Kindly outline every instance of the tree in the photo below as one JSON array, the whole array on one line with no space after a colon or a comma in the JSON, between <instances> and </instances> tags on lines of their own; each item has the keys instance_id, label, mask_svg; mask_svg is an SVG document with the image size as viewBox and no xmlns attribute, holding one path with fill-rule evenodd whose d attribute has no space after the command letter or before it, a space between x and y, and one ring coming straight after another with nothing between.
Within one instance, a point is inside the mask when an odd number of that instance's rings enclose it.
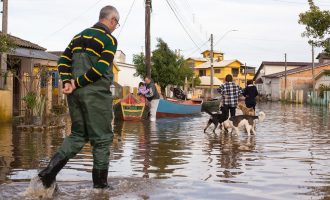
<instances>
[{"instance_id":1,"label":"tree","mask_svg":"<svg viewBox=\"0 0 330 200\"><path fill-rule=\"evenodd\" d=\"M193 77L193 69L188 67L183 57L176 55L176 53L169 48L168 44L163 41L162 39L158 38L156 48L152 53L151 75L154 81L159 84L163 94L165 89L168 85L174 85L183 86L185 82L185 77L189 80ZM136 66L136 71L135 76L145 77L146 73L145 68L144 56L142 53L140 54L133 55L133 62Z\"/></svg>"},{"instance_id":2,"label":"tree","mask_svg":"<svg viewBox=\"0 0 330 200\"><path fill-rule=\"evenodd\" d=\"M326 53L330 53L330 11L326 10L322 10L317 6L315 4L313 0L308 0L310 6L310 10L300 14L299 17L299 24L305 25L306 29L301 36L309 38L309 43L319 47L323 47Z\"/></svg>"},{"instance_id":3,"label":"tree","mask_svg":"<svg viewBox=\"0 0 330 200\"><path fill-rule=\"evenodd\" d=\"M0 33L0 53L6 53L12 51L15 47L15 45L13 39L11 39L9 35L4 34Z\"/></svg>"}]
</instances>

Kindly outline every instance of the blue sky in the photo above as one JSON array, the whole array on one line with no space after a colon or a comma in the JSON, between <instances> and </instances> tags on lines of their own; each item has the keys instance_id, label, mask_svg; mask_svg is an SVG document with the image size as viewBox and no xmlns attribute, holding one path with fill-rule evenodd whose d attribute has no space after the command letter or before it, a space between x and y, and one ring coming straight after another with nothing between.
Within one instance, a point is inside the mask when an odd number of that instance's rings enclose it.
<instances>
[{"instance_id":1,"label":"blue sky","mask_svg":"<svg viewBox=\"0 0 330 200\"><path fill-rule=\"evenodd\" d=\"M152 18L152 49L156 44L156 38L160 37L168 43L172 49L181 49L184 56L198 57L200 52L194 43L202 50L209 49L208 37L213 32L216 41L229 30L235 29L239 31L227 34L214 49L225 53L225 59L237 59L250 65L258 67L263 60L274 61L284 60L284 53L288 54L288 61L311 61L311 48L307 43L307 39L300 36L305 28L297 23L299 13L308 9L307 0L170 0L171 4L194 41L193 43L181 26L165 0L154 0ZM31 41L51 50L64 50L71 38L82 30L94 24L97 20L99 9L108 4L116 6L121 14L121 27L113 33L119 39L119 48L125 52L130 63L133 54L140 53L144 45L144 0L135 0L132 11L127 19L127 23L123 26L124 21L134 0L58 0L54 1L48 0L9 0L9 32L14 35ZM323 9L330 9L330 1L320 0L315 2Z\"/></svg>"}]
</instances>

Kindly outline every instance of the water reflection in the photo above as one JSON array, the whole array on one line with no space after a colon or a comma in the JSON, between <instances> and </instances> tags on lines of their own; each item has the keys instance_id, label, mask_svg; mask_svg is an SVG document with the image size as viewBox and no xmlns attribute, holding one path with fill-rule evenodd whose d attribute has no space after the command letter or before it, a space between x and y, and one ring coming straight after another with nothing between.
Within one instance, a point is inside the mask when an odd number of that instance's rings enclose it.
<instances>
[{"instance_id":1,"label":"water reflection","mask_svg":"<svg viewBox=\"0 0 330 200\"><path fill-rule=\"evenodd\" d=\"M114 140L111 147L110 176L113 183L119 185L133 177L132 184L124 188L131 188L135 191L139 191L138 183L144 180L158 180L169 186L163 186L161 193L146 192L146 196L139 194L138 199L148 198L163 199L179 199L188 197L192 199L202 199L206 196L211 199L216 199L220 195L224 195L230 199L268 199L270 194L275 199L325 199L330 196L330 160L330 115L327 109L316 107L307 107L302 105L264 104L257 107L266 113L266 120L257 126L257 135L248 136L243 133L239 136L228 134L203 133L203 129L208 118L207 114L190 118L170 119L160 119L156 123L142 122L114 122ZM35 133L12 132L11 126L0 126L0 184L12 181L25 183L29 179L36 175L38 169L45 165L47 160L51 157L63 140L64 136L69 133L70 126L66 130ZM81 181L85 187L89 187L91 179L92 159L90 144L86 144L82 151L70 161L58 177L58 181L64 181L64 193L68 193L71 198L82 197L80 193L70 193L71 181ZM0 194L3 190L9 195L23 190L24 186L18 186L15 190L7 189L6 185L0 185ZM116 191L110 194L123 195L124 191ZM108 199L108 195L101 195L100 199ZM69 124L69 118L64 122Z\"/></svg>"}]
</instances>

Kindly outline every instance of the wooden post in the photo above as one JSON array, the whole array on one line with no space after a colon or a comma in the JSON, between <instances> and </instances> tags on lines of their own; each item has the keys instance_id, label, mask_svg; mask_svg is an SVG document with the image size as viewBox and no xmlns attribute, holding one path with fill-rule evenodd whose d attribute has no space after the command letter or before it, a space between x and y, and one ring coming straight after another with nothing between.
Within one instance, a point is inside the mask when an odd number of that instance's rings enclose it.
<instances>
[{"instance_id":1,"label":"wooden post","mask_svg":"<svg viewBox=\"0 0 330 200\"><path fill-rule=\"evenodd\" d=\"M145 3L145 58L146 72L146 76L150 78L151 78L151 42L150 33L151 9L151 0L146 0Z\"/></svg>"},{"instance_id":2,"label":"wooden post","mask_svg":"<svg viewBox=\"0 0 330 200\"><path fill-rule=\"evenodd\" d=\"M53 97L52 91L53 87L52 89L52 76L48 76L47 79L46 100L46 116L49 116L51 114L52 106L52 95Z\"/></svg>"},{"instance_id":3,"label":"wooden post","mask_svg":"<svg viewBox=\"0 0 330 200\"><path fill-rule=\"evenodd\" d=\"M210 83L211 87L211 91L210 94L212 100L213 98L213 91L214 79L213 81L214 73L214 69L213 56L214 58L213 53L213 34L211 34L211 39L210 37L211 45L210 57L211 69L211 78Z\"/></svg>"},{"instance_id":4,"label":"wooden post","mask_svg":"<svg viewBox=\"0 0 330 200\"><path fill-rule=\"evenodd\" d=\"M287 55L285 52L285 92L287 89Z\"/></svg>"},{"instance_id":5,"label":"wooden post","mask_svg":"<svg viewBox=\"0 0 330 200\"><path fill-rule=\"evenodd\" d=\"M314 93L315 89L315 71L314 73L315 64L314 59L315 61L314 56L314 45L312 42L312 76L313 90Z\"/></svg>"},{"instance_id":6,"label":"wooden post","mask_svg":"<svg viewBox=\"0 0 330 200\"><path fill-rule=\"evenodd\" d=\"M2 0L3 4L2 17L2 34L7 35L8 29L8 0ZM7 55L5 52L1 54L1 58L0 79L0 88L3 88L4 86L4 81L5 79L3 75L1 75L7 71Z\"/></svg>"}]
</instances>

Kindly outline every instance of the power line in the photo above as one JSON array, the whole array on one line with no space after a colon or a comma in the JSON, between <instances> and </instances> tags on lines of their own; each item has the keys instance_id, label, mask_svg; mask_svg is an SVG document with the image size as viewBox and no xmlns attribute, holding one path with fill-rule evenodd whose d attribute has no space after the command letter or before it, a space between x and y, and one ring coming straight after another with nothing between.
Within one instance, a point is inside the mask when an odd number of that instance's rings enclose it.
<instances>
[{"instance_id":1,"label":"power line","mask_svg":"<svg viewBox=\"0 0 330 200\"><path fill-rule=\"evenodd\" d=\"M183 24L179 18L177 14L174 10L171 4L170 4L169 0L166 0L166 1L173 13L180 24L181 26L184 30L190 39L199 50L200 50L200 48L197 44L193 39L192 37Z\"/></svg>"},{"instance_id":2,"label":"power line","mask_svg":"<svg viewBox=\"0 0 330 200\"><path fill-rule=\"evenodd\" d=\"M125 26L129 16L130 16L130 14L134 5L136 0L134 0L131 5L129 10L127 14L120 30L118 34L118 38L117 36L118 40Z\"/></svg>"},{"instance_id":3,"label":"power line","mask_svg":"<svg viewBox=\"0 0 330 200\"><path fill-rule=\"evenodd\" d=\"M194 49L194 50L190 55L189 53L188 58L197 52L198 50L201 51L201 49L199 49L203 47L210 41L208 40L206 41L202 44L201 45L200 48Z\"/></svg>"},{"instance_id":4,"label":"power line","mask_svg":"<svg viewBox=\"0 0 330 200\"><path fill-rule=\"evenodd\" d=\"M43 39L43 41L50 38L51 37L56 34L63 30L68 26L72 24L73 22L77 20L87 12L93 8L99 3L103 0L99 0L90 6L79 15L75 17L67 23L61 27L57 30L50 34L50 35Z\"/></svg>"}]
</instances>

